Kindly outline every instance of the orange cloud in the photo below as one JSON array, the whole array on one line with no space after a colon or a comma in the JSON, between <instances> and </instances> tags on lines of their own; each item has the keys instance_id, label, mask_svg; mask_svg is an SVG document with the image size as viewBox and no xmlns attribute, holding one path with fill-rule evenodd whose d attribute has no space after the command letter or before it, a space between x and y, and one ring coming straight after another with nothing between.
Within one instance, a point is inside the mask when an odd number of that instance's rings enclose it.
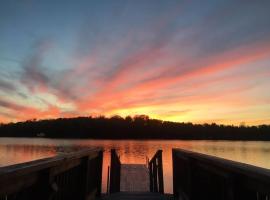
<instances>
[{"instance_id":1,"label":"orange cloud","mask_svg":"<svg viewBox=\"0 0 270 200\"><path fill-rule=\"evenodd\" d=\"M35 119L53 118L59 116L60 116L61 113L59 108L55 106L51 105L49 105L45 110L33 107L25 106L14 103L9 101L9 102L1 100L0 105L0 106L4 107L7 111L5 112L9 113L8 115L4 116L0 114L0 121L2 122L6 122L10 120L24 120Z\"/></svg>"},{"instance_id":2,"label":"orange cloud","mask_svg":"<svg viewBox=\"0 0 270 200\"><path fill-rule=\"evenodd\" d=\"M132 79L133 72L128 73L128 70L120 73L111 81L113 82L106 85L106 90L88 98L81 102L77 102L78 108L83 109L92 109L99 108L102 110L108 110L127 106L125 103L137 98L138 104L142 105L152 103L144 100L150 98L153 102L159 90L164 89L172 85L178 84L182 84L188 81L192 81L205 76L233 68L237 68L244 64L249 64L249 63L270 55L270 45L267 43L260 43L247 46L243 46L234 50L226 52L223 54L216 57L206 59L204 63L211 63L202 66L194 60L193 66L199 66L183 74L177 75L170 77L164 77L160 76L160 78L143 81L129 87L122 89L114 89L118 86L128 81L128 79ZM211 79L203 83L197 83L199 84L186 89L191 89L195 87L212 84L214 83ZM126 67L125 69L134 69L137 63L129 63L130 68ZM140 69L148 65L138 65ZM153 58L151 56L156 54L152 54L149 58ZM163 67L167 69L171 67ZM223 80L215 80L219 82ZM166 98L163 102L166 103ZM143 60L148 60L147 58Z\"/></svg>"}]
</instances>

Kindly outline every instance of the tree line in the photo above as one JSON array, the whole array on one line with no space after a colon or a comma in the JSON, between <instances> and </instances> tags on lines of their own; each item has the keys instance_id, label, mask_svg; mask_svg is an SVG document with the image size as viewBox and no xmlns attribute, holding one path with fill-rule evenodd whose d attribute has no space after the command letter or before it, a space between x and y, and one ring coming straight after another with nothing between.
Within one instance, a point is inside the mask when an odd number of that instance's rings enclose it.
<instances>
[{"instance_id":1,"label":"tree line","mask_svg":"<svg viewBox=\"0 0 270 200\"><path fill-rule=\"evenodd\" d=\"M95 117L60 118L56 119L38 120L30 120L22 122L3 124L0 125L0 137L36 137L59 138L81 138L104 139L172 139L195 140L270 140L270 125L250 126L241 125L241 126L210 124L198 124L174 122L151 119L145 115L137 115L133 117L130 116L123 118L119 116L115 116L108 118L103 116Z\"/></svg>"}]
</instances>

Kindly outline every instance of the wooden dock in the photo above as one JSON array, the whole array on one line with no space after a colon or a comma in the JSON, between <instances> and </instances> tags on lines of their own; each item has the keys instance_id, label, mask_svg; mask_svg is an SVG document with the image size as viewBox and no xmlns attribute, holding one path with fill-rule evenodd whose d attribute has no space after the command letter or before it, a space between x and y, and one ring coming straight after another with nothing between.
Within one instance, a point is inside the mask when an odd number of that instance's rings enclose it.
<instances>
[{"instance_id":1,"label":"wooden dock","mask_svg":"<svg viewBox=\"0 0 270 200\"><path fill-rule=\"evenodd\" d=\"M118 192L120 193L115 193L110 195L103 198L103 200L166 200L173 199L173 196L171 195L163 195L158 193L148 192Z\"/></svg>"},{"instance_id":2,"label":"wooden dock","mask_svg":"<svg viewBox=\"0 0 270 200\"><path fill-rule=\"evenodd\" d=\"M150 190L150 184L149 180L150 180L148 168L143 164L122 164L121 167L121 172L120 187L120 191L129 192L149 192Z\"/></svg>"},{"instance_id":3,"label":"wooden dock","mask_svg":"<svg viewBox=\"0 0 270 200\"><path fill-rule=\"evenodd\" d=\"M270 170L224 159L199 153L181 149L172 149L173 165L173 191L175 199L184 199L195 200L199 199L204 200L270 200Z\"/></svg>"},{"instance_id":4,"label":"wooden dock","mask_svg":"<svg viewBox=\"0 0 270 200\"><path fill-rule=\"evenodd\" d=\"M144 164L121 164L120 158L114 149L111 150L110 183L110 187L109 191L110 195L105 196L101 199L106 200L164 200L171 199L172 195L163 195L164 191L162 165L162 150L157 151L157 152L149 162L148 165Z\"/></svg>"},{"instance_id":5,"label":"wooden dock","mask_svg":"<svg viewBox=\"0 0 270 200\"><path fill-rule=\"evenodd\" d=\"M0 168L0 200L93 200L97 199L112 200L164 200L168 199L201 200L270 200L270 170L198 153L180 149L173 149L173 196L164 194L162 159L162 152L160 149L146 165L136 164L121 164L120 159L115 150L111 150L111 162L108 185L108 193L101 195L102 166L103 151L100 149L89 149L83 151L64 154L51 158L43 159L26 163Z\"/></svg>"},{"instance_id":6,"label":"wooden dock","mask_svg":"<svg viewBox=\"0 0 270 200\"><path fill-rule=\"evenodd\" d=\"M58 155L52 158L47 158L29 162L0 168L0 200L76 200L86 200L95 199L101 196L102 165L103 157L103 150L94 148L75 152Z\"/></svg>"},{"instance_id":7,"label":"wooden dock","mask_svg":"<svg viewBox=\"0 0 270 200\"><path fill-rule=\"evenodd\" d=\"M147 162L148 164L147 166L143 164L121 164L120 158L117 153L113 148L111 151L111 161L109 177L108 186L108 193L113 194L111 193L116 193L121 191L130 192L151 192L163 194L164 192L163 176L162 163L162 150L157 151L151 160Z\"/></svg>"}]
</instances>

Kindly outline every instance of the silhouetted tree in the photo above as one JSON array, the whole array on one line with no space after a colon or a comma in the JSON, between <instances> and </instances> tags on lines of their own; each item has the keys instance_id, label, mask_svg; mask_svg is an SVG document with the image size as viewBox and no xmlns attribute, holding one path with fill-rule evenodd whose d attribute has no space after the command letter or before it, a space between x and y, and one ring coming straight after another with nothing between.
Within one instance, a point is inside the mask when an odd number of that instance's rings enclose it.
<instances>
[{"instance_id":1,"label":"silhouetted tree","mask_svg":"<svg viewBox=\"0 0 270 200\"><path fill-rule=\"evenodd\" d=\"M109 118L104 117L106 116L93 117L61 118L57 119L39 120L34 119L23 122L4 124L0 124L0 137L36 137L45 135L45 137L52 138L73 138L120 139L192 139L231 140L270 140L270 125L248 126L231 126L219 125L214 123L210 124L203 124L181 123L165 121L155 119L151 119L146 115L135 115L134 117L128 116L124 118L120 116L116 115Z\"/></svg>"}]
</instances>

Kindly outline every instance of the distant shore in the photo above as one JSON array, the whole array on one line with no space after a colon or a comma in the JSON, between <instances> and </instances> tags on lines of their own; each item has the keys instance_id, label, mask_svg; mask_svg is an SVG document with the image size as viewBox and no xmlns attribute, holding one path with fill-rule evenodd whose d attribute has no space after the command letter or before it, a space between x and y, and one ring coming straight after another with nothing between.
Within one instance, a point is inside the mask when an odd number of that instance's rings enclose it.
<instances>
[{"instance_id":1,"label":"distant shore","mask_svg":"<svg viewBox=\"0 0 270 200\"><path fill-rule=\"evenodd\" d=\"M110 118L100 117L88 117L66 118L43 120L31 120L23 122L4 124L0 124L0 137L20 137L43 138L87 139L115 139L119 140L123 139L146 140L163 140L167 139L176 140L224 140L257 141L270 141L270 125L248 126L234 126L211 124L198 124L163 121L155 119L151 119L145 115L140 115L133 117L128 117L124 118L116 116Z\"/></svg>"}]
</instances>

